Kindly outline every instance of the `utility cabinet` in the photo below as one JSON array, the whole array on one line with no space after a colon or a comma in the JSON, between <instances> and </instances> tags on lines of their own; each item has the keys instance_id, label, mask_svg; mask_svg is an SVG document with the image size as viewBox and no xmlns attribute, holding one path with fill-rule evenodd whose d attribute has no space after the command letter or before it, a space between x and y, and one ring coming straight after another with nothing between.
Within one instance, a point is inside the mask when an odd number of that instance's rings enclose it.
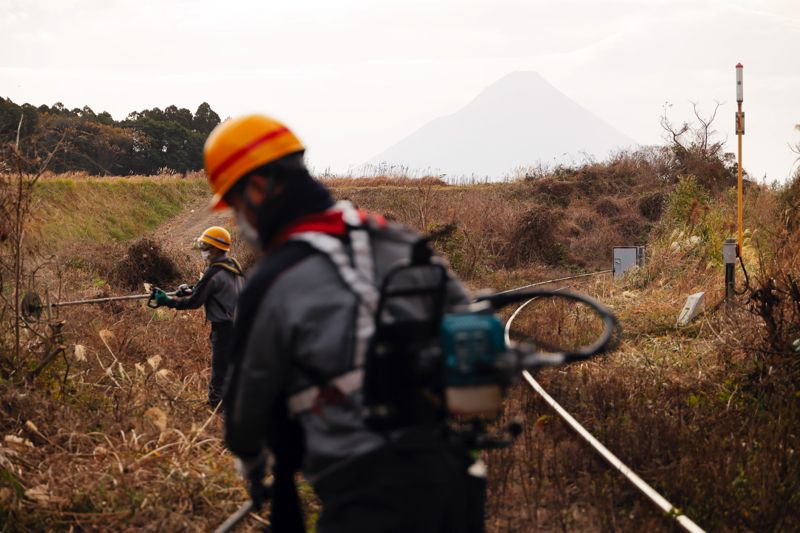
<instances>
[{"instance_id":1,"label":"utility cabinet","mask_svg":"<svg viewBox=\"0 0 800 533\"><path fill-rule=\"evenodd\" d=\"M613 260L612 267L614 279L621 279L628 270L636 266L643 267L645 263L645 246L628 246L624 247L613 247Z\"/></svg>"}]
</instances>

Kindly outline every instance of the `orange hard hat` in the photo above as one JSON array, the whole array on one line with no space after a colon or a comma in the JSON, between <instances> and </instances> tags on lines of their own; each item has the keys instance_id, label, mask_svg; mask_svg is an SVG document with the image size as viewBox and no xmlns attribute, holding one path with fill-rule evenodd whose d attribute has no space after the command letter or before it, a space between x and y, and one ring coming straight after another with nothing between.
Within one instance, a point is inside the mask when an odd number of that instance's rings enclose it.
<instances>
[{"instance_id":1,"label":"orange hard hat","mask_svg":"<svg viewBox=\"0 0 800 533\"><path fill-rule=\"evenodd\" d=\"M231 244L231 235L225 228L217 226L207 228L197 239L196 243L202 243L209 245L226 252L230 250Z\"/></svg>"},{"instance_id":2,"label":"orange hard hat","mask_svg":"<svg viewBox=\"0 0 800 533\"><path fill-rule=\"evenodd\" d=\"M205 168L213 194L211 205L212 209L221 209L229 206L222 198L244 175L260 167L290 154L303 151L304 147L297 137L284 125L278 121L264 115L252 114L228 120L218 125L210 134L205 143L204 152Z\"/></svg>"}]
</instances>

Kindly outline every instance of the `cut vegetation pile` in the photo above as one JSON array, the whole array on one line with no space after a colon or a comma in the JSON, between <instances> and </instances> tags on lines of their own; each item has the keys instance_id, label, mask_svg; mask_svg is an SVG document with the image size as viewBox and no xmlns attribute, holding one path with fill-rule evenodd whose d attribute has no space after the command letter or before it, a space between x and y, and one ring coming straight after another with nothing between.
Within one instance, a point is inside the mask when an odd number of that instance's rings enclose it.
<instances>
[{"instance_id":1,"label":"cut vegetation pile","mask_svg":"<svg viewBox=\"0 0 800 533\"><path fill-rule=\"evenodd\" d=\"M130 290L140 289L145 282L161 287L168 287L175 286L183 282L186 278L171 257L165 254L160 244L148 238L145 238L135 242L129 246L124 258L117 262L109 274L109 280L113 285Z\"/></svg>"}]
</instances>

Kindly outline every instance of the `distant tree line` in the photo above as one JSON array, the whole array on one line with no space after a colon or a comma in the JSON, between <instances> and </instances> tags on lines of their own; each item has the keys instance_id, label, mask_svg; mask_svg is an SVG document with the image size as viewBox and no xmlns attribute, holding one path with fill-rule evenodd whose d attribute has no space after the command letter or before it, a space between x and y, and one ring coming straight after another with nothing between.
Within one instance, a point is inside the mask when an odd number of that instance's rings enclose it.
<instances>
[{"instance_id":1,"label":"distant tree line","mask_svg":"<svg viewBox=\"0 0 800 533\"><path fill-rule=\"evenodd\" d=\"M96 113L89 107L69 109L60 103L36 107L29 104L18 105L9 99L0 97L0 141L4 146L16 140L19 127L20 147L31 162L44 157L63 135L64 141L48 167L54 172L85 171L94 174L155 174L167 169L182 172L198 170L203 167L203 144L208 134L220 121L219 115L204 101L193 114L189 109L172 105L163 109L155 108L132 112L123 120L117 121L107 112Z\"/></svg>"}]
</instances>

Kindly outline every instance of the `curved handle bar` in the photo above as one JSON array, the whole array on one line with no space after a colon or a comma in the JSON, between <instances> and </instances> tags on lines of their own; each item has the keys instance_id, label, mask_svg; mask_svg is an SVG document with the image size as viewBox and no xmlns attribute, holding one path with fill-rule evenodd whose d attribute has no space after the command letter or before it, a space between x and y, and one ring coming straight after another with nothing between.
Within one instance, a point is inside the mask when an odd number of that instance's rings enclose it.
<instances>
[{"instance_id":1,"label":"curved handle bar","mask_svg":"<svg viewBox=\"0 0 800 533\"><path fill-rule=\"evenodd\" d=\"M528 352L522 354L521 367L528 368L555 365L584 360L607 351L612 347L615 332L619 326L616 316L607 308L591 297L585 295L563 290L541 289L520 292L497 294L479 297L476 301L489 303L493 309L497 310L511 304L538 298L561 298L582 303L591 308L603 320L603 330L599 337L591 344L572 351L554 352L527 351L521 346L517 348L517 352Z\"/></svg>"}]
</instances>

